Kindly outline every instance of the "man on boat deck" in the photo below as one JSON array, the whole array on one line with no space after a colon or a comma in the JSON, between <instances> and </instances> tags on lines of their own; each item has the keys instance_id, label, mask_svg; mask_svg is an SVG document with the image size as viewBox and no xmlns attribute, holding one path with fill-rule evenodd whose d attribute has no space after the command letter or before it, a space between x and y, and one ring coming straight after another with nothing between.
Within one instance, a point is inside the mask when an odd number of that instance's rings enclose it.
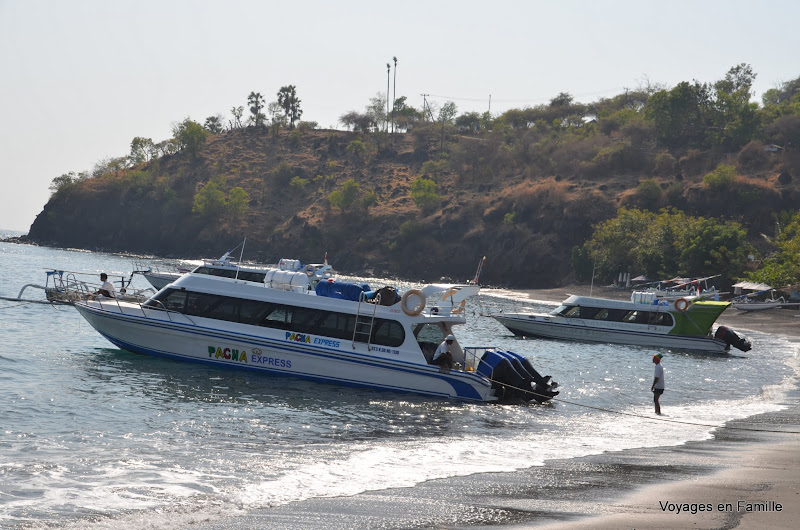
<instances>
[{"instance_id":1,"label":"man on boat deck","mask_svg":"<svg viewBox=\"0 0 800 530\"><path fill-rule=\"evenodd\" d=\"M449 370L453 368L454 363L452 353L449 351L453 344L455 338L452 334L447 336L443 342L438 346L432 358L431 363L433 364Z\"/></svg>"},{"instance_id":2,"label":"man on boat deck","mask_svg":"<svg viewBox=\"0 0 800 530\"><path fill-rule=\"evenodd\" d=\"M657 415L661 415L661 411L659 401L660 395L663 394L665 388L664 379L664 372L663 367L661 364L661 358L664 356L660 353L653 356L653 363L655 364L654 379L650 390L653 392L654 396L655 411Z\"/></svg>"},{"instance_id":3,"label":"man on boat deck","mask_svg":"<svg viewBox=\"0 0 800 530\"><path fill-rule=\"evenodd\" d=\"M99 289L93 294L95 295L102 295L109 298L115 298L115 290L113 284L109 281L106 273L101 273L100 278L103 283Z\"/></svg>"}]
</instances>

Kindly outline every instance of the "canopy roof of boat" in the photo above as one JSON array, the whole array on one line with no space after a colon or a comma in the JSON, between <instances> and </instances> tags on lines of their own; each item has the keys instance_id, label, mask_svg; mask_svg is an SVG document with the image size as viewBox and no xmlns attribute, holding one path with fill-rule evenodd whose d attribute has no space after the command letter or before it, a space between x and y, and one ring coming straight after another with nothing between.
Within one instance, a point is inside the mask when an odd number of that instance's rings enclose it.
<instances>
[{"instance_id":1,"label":"canopy roof of boat","mask_svg":"<svg viewBox=\"0 0 800 530\"><path fill-rule=\"evenodd\" d=\"M44 268L44 269L48 275L59 274L59 275L66 274L75 274L97 276L104 272L110 277L126 277L130 275L130 272L119 272L102 270L92 271L72 271L55 268Z\"/></svg>"},{"instance_id":2,"label":"canopy roof of boat","mask_svg":"<svg viewBox=\"0 0 800 530\"><path fill-rule=\"evenodd\" d=\"M749 282L743 281L733 285L734 288L739 288L747 290L760 291L765 291L770 290L773 288L768 285L763 283Z\"/></svg>"},{"instance_id":3,"label":"canopy roof of boat","mask_svg":"<svg viewBox=\"0 0 800 530\"><path fill-rule=\"evenodd\" d=\"M457 304L469 297L477 294L480 290L480 286L471 284L429 284L424 286L421 290L424 294L427 297L434 293L445 291L447 292L442 296L442 300L451 299L453 303Z\"/></svg>"}]
</instances>

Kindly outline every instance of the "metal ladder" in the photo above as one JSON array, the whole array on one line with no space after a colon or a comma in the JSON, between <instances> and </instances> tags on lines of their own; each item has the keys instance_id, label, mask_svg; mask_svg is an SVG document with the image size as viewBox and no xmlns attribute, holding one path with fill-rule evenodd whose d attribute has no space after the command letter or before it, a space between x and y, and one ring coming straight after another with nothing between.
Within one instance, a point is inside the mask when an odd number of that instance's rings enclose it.
<instances>
[{"instance_id":1,"label":"metal ladder","mask_svg":"<svg viewBox=\"0 0 800 530\"><path fill-rule=\"evenodd\" d=\"M364 298L363 293L359 297L359 299L352 342L353 349L356 349L356 342L366 343L369 352L371 349L371 336L376 314L377 308L380 304L380 294L376 295L375 302L368 305L372 305L372 314L361 314L361 309Z\"/></svg>"}]
</instances>

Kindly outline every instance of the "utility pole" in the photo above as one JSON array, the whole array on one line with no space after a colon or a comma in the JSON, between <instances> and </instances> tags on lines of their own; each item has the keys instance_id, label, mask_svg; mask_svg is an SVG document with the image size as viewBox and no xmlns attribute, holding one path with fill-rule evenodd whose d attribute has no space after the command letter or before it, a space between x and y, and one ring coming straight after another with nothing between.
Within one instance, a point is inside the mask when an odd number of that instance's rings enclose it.
<instances>
[{"instance_id":1,"label":"utility pole","mask_svg":"<svg viewBox=\"0 0 800 530\"><path fill-rule=\"evenodd\" d=\"M387 71L387 110L385 126L386 132L388 132L389 107L389 99L390 95L389 90L390 74L390 70L391 68L390 63L386 63Z\"/></svg>"},{"instance_id":2,"label":"utility pole","mask_svg":"<svg viewBox=\"0 0 800 530\"><path fill-rule=\"evenodd\" d=\"M393 57L394 65L394 84L393 88L392 109L391 111L392 115L392 134L394 134L394 109L396 101L396 69L398 60L396 56Z\"/></svg>"},{"instance_id":3,"label":"utility pole","mask_svg":"<svg viewBox=\"0 0 800 530\"><path fill-rule=\"evenodd\" d=\"M421 95L423 98L423 120L425 120L425 113L427 108L427 104L426 99L427 94L421 94Z\"/></svg>"}]
</instances>

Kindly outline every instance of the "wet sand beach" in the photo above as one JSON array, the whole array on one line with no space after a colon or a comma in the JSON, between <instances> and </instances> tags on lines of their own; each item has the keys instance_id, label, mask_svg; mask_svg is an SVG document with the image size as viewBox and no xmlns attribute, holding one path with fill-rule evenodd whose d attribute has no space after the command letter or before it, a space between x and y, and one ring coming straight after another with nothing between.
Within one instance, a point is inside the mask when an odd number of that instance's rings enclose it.
<instances>
[{"instance_id":1,"label":"wet sand beach","mask_svg":"<svg viewBox=\"0 0 800 530\"><path fill-rule=\"evenodd\" d=\"M347 497L317 498L203 524L198 521L197 528L369 528L463 528L492 527L554 529L589 528L796 528L800 516L800 390L794 388L786 398L785 409L726 423L725 428L715 429L712 439L659 448L656 423L652 447L611 452L578 458L547 461L544 466L503 473L484 473L425 482L411 487L373 491ZM783 335L800 343L800 311L775 309L761 313L744 313L729 308L718 322L738 330L752 330ZM560 303L569 294L589 294L590 286L571 286L563 288L523 292L532 300ZM594 296L622 299L630 297L629 291L595 286L591 290Z\"/></svg>"},{"instance_id":2,"label":"wet sand beach","mask_svg":"<svg viewBox=\"0 0 800 530\"><path fill-rule=\"evenodd\" d=\"M558 514L574 514L559 523L540 524L545 517L514 526L518 528L534 527L547 530L580 528L797 528L800 512L800 433L800 417L796 390L792 407L784 411L729 424L730 429L719 430L712 441L686 445L707 448L715 453L707 470L698 469L698 475L675 480L675 476L667 470L664 453L681 453L681 448L656 449L651 453L649 467L663 470L662 478L654 484L648 480L639 482L647 485L612 500L585 507L584 515L578 516L570 508ZM788 336L792 341L800 341L800 312L796 309L777 309L760 312L743 312L730 308L722 316L718 322L738 330L751 330ZM527 291L529 299L560 302L570 294L589 295L626 300L630 291L606 287L570 286L565 288ZM736 429L759 429L758 423L763 423L762 431ZM620 484L616 489L619 495L625 488ZM789 431L783 433L765 431Z\"/></svg>"}]
</instances>

